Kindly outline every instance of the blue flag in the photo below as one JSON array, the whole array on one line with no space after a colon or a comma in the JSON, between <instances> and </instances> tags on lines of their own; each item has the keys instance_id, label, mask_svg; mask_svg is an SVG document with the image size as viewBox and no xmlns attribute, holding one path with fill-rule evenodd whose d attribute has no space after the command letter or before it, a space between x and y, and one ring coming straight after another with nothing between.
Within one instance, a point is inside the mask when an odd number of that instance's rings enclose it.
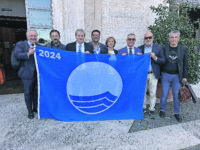
<instances>
[{"instance_id":1,"label":"blue flag","mask_svg":"<svg viewBox=\"0 0 200 150\"><path fill-rule=\"evenodd\" d=\"M64 51L64 50L51 49L37 46L36 49L36 65L38 73L38 92L39 118L51 118L62 121L83 121L106 120L114 120L143 119L143 105L145 89L150 59L149 53L140 56L136 55L129 55L125 56L117 55L104 55L88 54Z\"/></svg>"}]
</instances>

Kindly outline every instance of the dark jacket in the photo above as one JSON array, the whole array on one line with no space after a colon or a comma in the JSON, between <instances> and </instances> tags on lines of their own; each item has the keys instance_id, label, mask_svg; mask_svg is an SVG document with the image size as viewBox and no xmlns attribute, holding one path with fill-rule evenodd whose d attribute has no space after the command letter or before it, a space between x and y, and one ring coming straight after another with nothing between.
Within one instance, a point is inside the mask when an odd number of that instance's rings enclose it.
<instances>
[{"instance_id":1,"label":"dark jacket","mask_svg":"<svg viewBox=\"0 0 200 150\"><path fill-rule=\"evenodd\" d=\"M128 51L127 46L118 50L118 55L120 55L124 53L128 54ZM141 53L141 49L136 47L134 47L135 53L136 54L137 53Z\"/></svg>"},{"instance_id":2,"label":"dark jacket","mask_svg":"<svg viewBox=\"0 0 200 150\"><path fill-rule=\"evenodd\" d=\"M51 43L47 43L44 47L52 48L56 49L65 50L66 46L60 42L58 46L55 46L52 41Z\"/></svg>"},{"instance_id":3,"label":"dark jacket","mask_svg":"<svg viewBox=\"0 0 200 150\"><path fill-rule=\"evenodd\" d=\"M67 44L65 49L68 51L71 51L76 52L76 42L71 42L73 43L69 43ZM91 45L85 42L84 41L84 45L85 51L89 51L90 53L94 53L93 48Z\"/></svg>"},{"instance_id":4,"label":"dark jacket","mask_svg":"<svg viewBox=\"0 0 200 150\"><path fill-rule=\"evenodd\" d=\"M14 48L15 54L18 60L21 60L21 64L20 68L18 72L18 76L23 79L32 79L34 77L34 73L36 70L34 56L33 54L28 57L28 51L30 47L28 43L28 41L24 41L25 43L25 52L22 52L22 46L21 42L16 43L15 50Z\"/></svg>"},{"instance_id":5,"label":"dark jacket","mask_svg":"<svg viewBox=\"0 0 200 150\"><path fill-rule=\"evenodd\" d=\"M165 59L162 48L161 46L153 43L152 48L152 52L155 53L155 54L157 58L157 60L155 60L151 58L151 63L152 69L154 74L157 79L160 78L161 73L160 70L160 65L165 63ZM139 47L137 47L141 49L143 54L144 54L144 47L145 49L144 45L143 45Z\"/></svg>"},{"instance_id":6,"label":"dark jacket","mask_svg":"<svg viewBox=\"0 0 200 150\"><path fill-rule=\"evenodd\" d=\"M118 54L118 50L114 49L115 56L116 55Z\"/></svg>"},{"instance_id":7,"label":"dark jacket","mask_svg":"<svg viewBox=\"0 0 200 150\"><path fill-rule=\"evenodd\" d=\"M182 83L182 79L185 78L189 77L188 76L188 48L185 46L178 44L177 54L178 58L178 65L179 79L180 83ZM168 43L167 45L163 46L163 50L166 61L167 63L168 59L168 58L170 46Z\"/></svg>"},{"instance_id":8,"label":"dark jacket","mask_svg":"<svg viewBox=\"0 0 200 150\"><path fill-rule=\"evenodd\" d=\"M104 44L100 43L99 42L100 48L100 54L108 54L108 49ZM93 43L91 42L87 43L90 44L93 48L94 50Z\"/></svg>"}]
</instances>

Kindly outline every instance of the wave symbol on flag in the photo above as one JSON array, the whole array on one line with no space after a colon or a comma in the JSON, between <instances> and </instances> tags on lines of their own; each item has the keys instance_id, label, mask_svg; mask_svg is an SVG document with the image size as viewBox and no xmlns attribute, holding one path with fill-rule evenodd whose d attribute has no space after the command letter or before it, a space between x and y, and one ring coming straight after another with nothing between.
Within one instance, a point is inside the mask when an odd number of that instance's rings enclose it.
<instances>
[{"instance_id":1,"label":"wave symbol on flag","mask_svg":"<svg viewBox=\"0 0 200 150\"><path fill-rule=\"evenodd\" d=\"M96 114L101 112L107 109L113 105L116 101L118 97L113 95L109 92L106 92L101 94L92 96L76 96L70 95L70 98L73 105L78 109L83 112L90 114Z\"/></svg>"},{"instance_id":2,"label":"wave symbol on flag","mask_svg":"<svg viewBox=\"0 0 200 150\"><path fill-rule=\"evenodd\" d=\"M118 100L121 94L123 87L123 83L120 75L111 65L101 62L87 62L82 64L81 64L74 69L71 73L67 81L66 86L66 90L68 98L70 102L76 109L82 113L89 114L96 114L101 113L113 107L113 106Z\"/></svg>"}]
</instances>

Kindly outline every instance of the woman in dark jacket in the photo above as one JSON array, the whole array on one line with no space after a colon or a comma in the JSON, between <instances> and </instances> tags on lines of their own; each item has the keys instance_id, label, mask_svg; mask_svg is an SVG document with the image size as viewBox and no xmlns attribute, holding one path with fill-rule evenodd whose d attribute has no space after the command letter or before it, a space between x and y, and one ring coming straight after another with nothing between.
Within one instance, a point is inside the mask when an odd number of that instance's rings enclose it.
<instances>
[{"instance_id":1,"label":"woman in dark jacket","mask_svg":"<svg viewBox=\"0 0 200 150\"><path fill-rule=\"evenodd\" d=\"M119 52L115 49L114 49L116 42L116 41L114 37L109 37L106 39L106 43L105 44L108 48L108 54L110 55L115 54L115 55Z\"/></svg>"}]
</instances>

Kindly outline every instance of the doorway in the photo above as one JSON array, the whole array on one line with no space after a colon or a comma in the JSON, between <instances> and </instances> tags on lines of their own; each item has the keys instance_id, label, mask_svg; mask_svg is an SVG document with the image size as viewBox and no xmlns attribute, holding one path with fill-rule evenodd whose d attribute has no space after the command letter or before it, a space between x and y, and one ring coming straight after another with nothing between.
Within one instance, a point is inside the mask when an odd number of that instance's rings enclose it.
<instances>
[{"instance_id":1,"label":"doorway","mask_svg":"<svg viewBox=\"0 0 200 150\"><path fill-rule=\"evenodd\" d=\"M26 19L25 17L5 16L0 16L0 65L2 69L3 67L5 74L5 83L2 85L0 85L0 94L5 94L22 93L23 91L23 85L17 74L18 70L16 70L12 68L10 58L11 60L11 53L15 46L15 45L18 41L22 41L26 39L26 34L27 26Z\"/></svg>"}]
</instances>

